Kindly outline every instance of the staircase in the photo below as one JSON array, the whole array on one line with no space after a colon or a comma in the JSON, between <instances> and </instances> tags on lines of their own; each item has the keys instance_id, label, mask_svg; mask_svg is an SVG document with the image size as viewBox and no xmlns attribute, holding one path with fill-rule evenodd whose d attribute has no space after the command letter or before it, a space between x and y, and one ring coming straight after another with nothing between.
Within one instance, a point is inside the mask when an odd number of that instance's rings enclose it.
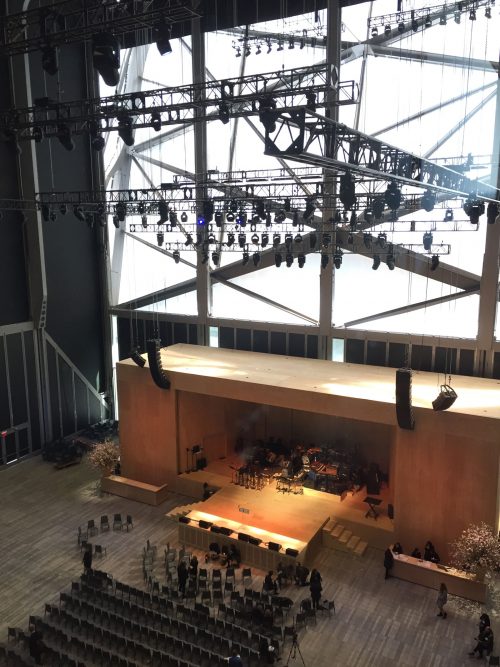
<instances>
[{"instance_id":1,"label":"staircase","mask_svg":"<svg viewBox=\"0 0 500 667\"><path fill-rule=\"evenodd\" d=\"M169 517L176 520L181 516L185 516L191 511L198 508L203 503L199 502L196 502L189 504L175 507L168 512L167 512L165 516Z\"/></svg>"},{"instance_id":2,"label":"staircase","mask_svg":"<svg viewBox=\"0 0 500 667\"><path fill-rule=\"evenodd\" d=\"M323 545L326 547L353 553L358 556L362 556L365 552L368 546L367 542L352 533L352 531L345 528L342 524L331 518L323 528Z\"/></svg>"}]
</instances>

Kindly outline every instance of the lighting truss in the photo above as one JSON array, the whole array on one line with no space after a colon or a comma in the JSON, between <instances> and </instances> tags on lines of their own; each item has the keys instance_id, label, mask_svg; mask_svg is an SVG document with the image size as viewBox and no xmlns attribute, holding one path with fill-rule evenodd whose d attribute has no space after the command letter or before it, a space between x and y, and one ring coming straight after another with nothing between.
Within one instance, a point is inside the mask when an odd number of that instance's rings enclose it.
<instances>
[{"instance_id":1,"label":"lighting truss","mask_svg":"<svg viewBox=\"0 0 500 667\"><path fill-rule=\"evenodd\" d=\"M61 123L68 125L72 134L95 133L118 131L120 119L124 117L131 120L131 129L153 127L154 115L161 125L175 125L218 119L217 113L222 104L230 117L240 117L258 114L262 100L272 100L276 106L284 106L307 104L306 95L312 91L316 94L316 105L324 106L326 92L335 89L338 105L356 103L358 88L354 81L345 81L333 86L330 77L330 71L326 63L312 66L190 85L129 93L120 95L67 102L58 102L45 98L36 101L35 106L13 109L0 113L0 138L3 132L4 139L10 139L14 130L18 139L34 139L39 141L43 137L53 137L58 135ZM205 113L195 114L201 108Z\"/></svg>"},{"instance_id":2,"label":"lighting truss","mask_svg":"<svg viewBox=\"0 0 500 667\"><path fill-rule=\"evenodd\" d=\"M498 191L495 187L476 180L472 180L453 170L391 145L304 108L277 110L272 114L273 126L265 125L265 154L313 165L342 173L349 172L359 174L364 178L378 179L454 195L468 196L472 193L481 199L498 201Z\"/></svg>"},{"instance_id":3,"label":"lighting truss","mask_svg":"<svg viewBox=\"0 0 500 667\"><path fill-rule=\"evenodd\" d=\"M415 20L419 22L419 26L425 26L426 19L430 16L444 16L455 13L465 14L472 9L476 9L480 7L489 7L495 5L495 0L461 0L455 3L424 7L416 9L372 17L367 20L368 26L370 28L390 26L395 26L401 23L410 24Z\"/></svg>"},{"instance_id":4,"label":"lighting truss","mask_svg":"<svg viewBox=\"0 0 500 667\"><path fill-rule=\"evenodd\" d=\"M8 15L0 20L0 53L11 55L37 50L49 43L53 46L90 40L96 33L108 30L117 36L133 33L139 30L147 30L151 32L149 41L153 41L152 30L159 23L173 24L188 21L201 15L191 9L188 3L175 0L123 0L119 3L115 0L62 0L58 2L51 2L50 6L36 7L26 11Z\"/></svg>"}]
</instances>

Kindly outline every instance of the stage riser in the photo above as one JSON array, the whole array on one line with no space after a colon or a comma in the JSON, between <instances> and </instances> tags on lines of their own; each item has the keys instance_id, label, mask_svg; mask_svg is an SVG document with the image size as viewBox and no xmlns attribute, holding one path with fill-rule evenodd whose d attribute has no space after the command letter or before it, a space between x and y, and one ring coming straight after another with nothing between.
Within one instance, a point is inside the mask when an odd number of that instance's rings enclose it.
<instances>
[{"instance_id":1,"label":"stage riser","mask_svg":"<svg viewBox=\"0 0 500 667\"><path fill-rule=\"evenodd\" d=\"M370 547L385 550L388 546L396 541L394 530L390 531L380 527L373 519L374 524L372 527L363 523L358 523L347 520L343 517L332 514L332 518L343 525L345 529L350 530L354 535L358 536L362 540L367 542ZM343 551L352 551L332 536L323 535L323 546Z\"/></svg>"}]
</instances>

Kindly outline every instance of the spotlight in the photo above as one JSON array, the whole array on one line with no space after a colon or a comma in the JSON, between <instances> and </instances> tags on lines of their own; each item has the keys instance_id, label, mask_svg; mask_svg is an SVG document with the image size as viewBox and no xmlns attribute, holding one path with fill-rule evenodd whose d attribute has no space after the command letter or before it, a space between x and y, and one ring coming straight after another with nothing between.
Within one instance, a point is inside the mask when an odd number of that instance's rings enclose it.
<instances>
[{"instance_id":1,"label":"spotlight","mask_svg":"<svg viewBox=\"0 0 500 667\"><path fill-rule=\"evenodd\" d=\"M431 250L433 241L433 234L430 232L425 232L423 236L423 245L425 250L429 252Z\"/></svg>"},{"instance_id":2,"label":"spotlight","mask_svg":"<svg viewBox=\"0 0 500 667\"><path fill-rule=\"evenodd\" d=\"M267 134L276 132L276 119L277 115L275 111L276 107L276 102L274 98L270 97L264 97L259 100L259 120L264 126Z\"/></svg>"},{"instance_id":3,"label":"spotlight","mask_svg":"<svg viewBox=\"0 0 500 667\"><path fill-rule=\"evenodd\" d=\"M219 252L215 251L213 251L212 254L212 261L215 266L218 266L220 261L220 256Z\"/></svg>"},{"instance_id":4,"label":"spotlight","mask_svg":"<svg viewBox=\"0 0 500 667\"><path fill-rule=\"evenodd\" d=\"M245 227L247 223L247 214L242 210L241 209L236 218L236 224L238 224L242 227Z\"/></svg>"},{"instance_id":5,"label":"spotlight","mask_svg":"<svg viewBox=\"0 0 500 667\"><path fill-rule=\"evenodd\" d=\"M235 237L234 233L230 232L227 236L226 246L228 247L232 247L234 245L235 241Z\"/></svg>"},{"instance_id":6,"label":"spotlight","mask_svg":"<svg viewBox=\"0 0 500 667\"><path fill-rule=\"evenodd\" d=\"M261 260L261 256L260 253L257 252L253 254L252 258L254 266L256 267L260 264Z\"/></svg>"},{"instance_id":7,"label":"spotlight","mask_svg":"<svg viewBox=\"0 0 500 667\"><path fill-rule=\"evenodd\" d=\"M271 53L272 49L272 43L270 39L268 39L266 40L267 48L267 54Z\"/></svg>"},{"instance_id":8,"label":"spotlight","mask_svg":"<svg viewBox=\"0 0 500 667\"><path fill-rule=\"evenodd\" d=\"M122 202L120 202L116 204L115 209L116 216L118 217L119 222L121 222L125 221L127 212L125 204Z\"/></svg>"},{"instance_id":9,"label":"spotlight","mask_svg":"<svg viewBox=\"0 0 500 667\"><path fill-rule=\"evenodd\" d=\"M247 265L249 261L250 257L248 252L246 251L245 251L242 256L242 263L243 265Z\"/></svg>"},{"instance_id":10,"label":"spotlight","mask_svg":"<svg viewBox=\"0 0 500 667\"><path fill-rule=\"evenodd\" d=\"M428 28L432 26L432 20L430 14L427 14L426 17L424 25L425 28Z\"/></svg>"},{"instance_id":11,"label":"spotlight","mask_svg":"<svg viewBox=\"0 0 500 667\"><path fill-rule=\"evenodd\" d=\"M157 243L160 248L163 245L164 241L164 233L161 231L157 233Z\"/></svg>"},{"instance_id":12,"label":"spotlight","mask_svg":"<svg viewBox=\"0 0 500 667\"><path fill-rule=\"evenodd\" d=\"M450 222L454 220L454 214L452 209L448 208L445 213L444 221L446 222Z\"/></svg>"},{"instance_id":13,"label":"spotlight","mask_svg":"<svg viewBox=\"0 0 500 667\"><path fill-rule=\"evenodd\" d=\"M168 205L166 201L162 199L162 200L159 201L158 206L158 211L160 218L157 223L158 225L165 224L169 219L169 210Z\"/></svg>"},{"instance_id":14,"label":"spotlight","mask_svg":"<svg viewBox=\"0 0 500 667\"><path fill-rule=\"evenodd\" d=\"M311 197L307 199L305 209L303 214L303 218L306 220L312 217L316 208L316 203L313 197Z\"/></svg>"},{"instance_id":15,"label":"spotlight","mask_svg":"<svg viewBox=\"0 0 500 667\"><path fill-rule=\"evenodd\" d=\"M145 214L141 216L141 224L144 229L147 229L148 225L148 219L146 215Z\"/></svg>"},{"instance_id":16,"label":"spotlight","mask_svg":"<svg viewBox=\"0 0 500 667\"><path fill-rule=\"evenodd\" d=\"M288 233L286 234L285 235L285 247L288 249L286 250L290 250L292 246L293 238L292 234Z\"/></svg>"},{"instance_id":17,"label":"spotlight","mask_svg":"<svg viewBox=\"0 0 500 667\"><path fill-rule=\"evenodd\" d=\"M169 211L169 220L171 227L172 228L176 227L178 222L177 217L177 213L173 209Z\"/></svg>"},{"instance_id":18,"label":"spotlight","mask_svg":"<svg viewBox=\"0 0 500 667\"><path fill-rule=\"evenodd\" d=\"M117 86L119 81L120 53L120 46L118 40L112 33L105 32L94 34L92 49L93 66L97 69L107 86Z\"/></svg>"},{"instance_id":19,"label":"spotlight","mask_svg":"<svg viewBox=\"0 0 500 667\"><path fill-rule=\"evenodd\" d=\"M177 265L180 261L180 254L179 250L174 250L172 256L174 260L174 261Z\"/></svg>"},{"instance_id":20,"label":"spotlight","mask_svg":"<svg viewBox=\"0 0 500 667\"><path fill-rule=\"evenodd\" d=\"M49 222L50 218L50 209L48 205L44 203L41 207L41 212L42 218L44 222Z\"/></svg>"},{"instance_id":21,"label":"spotlight","mask_svg":"<svg viewBox=\"0 0 500 667\"><path fill-rule=\"evenodd\" d=\"M193 245L193 239L192 235L188 233L185 240L184 245L187 246Z\"/></svg>"},{"instance_id":22,"label":"spotlight","mask_svg":"<svg viewBox=\"0 0 500 667\"><path fill-rule=\"evenodd\" d=\"M402 21L398 23L398 27L397 28L399 33L402 34L405 30L405 23Z\"/></svg>"},{"instance_id":23,"label":"spotlight","mask_svg":"<svg viewBox=\"0 0 500 667\"><path fill-rule=\"evenodd\" d=\"M274 257L275 265L278 269L281 265L283 260L282 254L280 253L276 253Z\"/></svg>"},{"instance_id":24,"label":"spotlight","mask_svg":"<svg viewBox=\"0 0 500 667\"><path fill-rule=\"evenodd\" d=\"M267 233L263 233L261 239L261 244L262 248L264 248L268 245L269 241L269 234Z\"/></svg>"},{"instance_id":25,"label":"spotlight","mask_svg":"<svg viewBox=\"0 0 500 667\"><path fill-rule=\"evenodd\" d=\"M133 124L131 116L124 112L123 112L118 115L118 133L123 142L128 146L134 145Z\"/></svg>"},{"instance_id":26,"label":"spotlight","mask_svg":"<svg viewBox=\"0 0 500 667\"><path fill-rule=\"evenodd\" d=\"M431 259L430 268L431 271L435 271L439 266L440 260L438 255L433 255Z\"/></svg>"},{"instance_id":27,"label":"spotlight","mask_svg":"<svg viewBox=\"0 0 500 667\"><path fill-rule=\"evenodd\" d=\"M364 246L368 249L370 249L372 246L372 238L371 234L367 233L364 233L363 236L363 240Z\"/></svg>"},{"instance_id":28,"label":"spotlight","mask_svg":"<svg viewBox=\"0 0 500 667\"><path fill-rule=\"evenodd\" d=\"M68 151L73 151L75 147L71 134L72 134L69 125L65 124L58 124L57 129L57 136L62 146Z\"/></svg>"},{"instance_id":29,"label":"spotlight","mask_svg":"<svg viewBox=\"0 0 500 667\"><path fill-rule=\"evenodd\" d=\"M321 257L321 268L324 269L328 266L329 260L329 256L326 254L322 254Z\"/></svg>"},{"instance_id":30,"label":"spotlight","mask_svg":"<svg viewBox=\"0 0 500 667\"><path fill-rule=\"evenodd\" d=\"M255 214L263 221L267 220L266 219L266 213L264 203L263 201L257 201L255 204Z\"/></svg>"},{"instance_id":31,"label":"spotlight","mask_svg":"<svg viewBox=\"0 0 500 667\"><path fill-rule=\"evenodd\" d=\"M244 248L246 244L246 234L242 233L239 233L238 236L238 243L240 247L240 248Z\"/></svg>"},{"instance_id":32,"label":"spotlight","mask_svg":"<svg viewBox=\"0 0 500 667\"><path fill-rule=\"evenodd\" d=\"M376 242L378 246L382 249L386 248L387 242L387 235L384 233L379 233Z\"/></svg>"},{"instance_id":33,"label":"spotlight","mask_svg":"<svg viewBox=\"0 0 500 667\"><path fill-rule=\"evenodd\" d=\"M487 216L487 220L488 224L493 224L495 223L499 213L499 208L497 203L495 202L489 202L487 208L486 214Z\"/></svg>"},{"instance_id":34,"label":"spotlight","mask_svg":"<svg viewBox=\"0 0 500 667\"><path fill-rule=\"evenodd\" d=\"M473 195L469 195L468 199L464 202L463 207L465 213L469 216L471 224L479 224L479 218L485 211L485 206L483 201L475 199Z\"/></svg>"},{"instance_id":35,"label":"spotlight","mask_svg":"<svg viewBox=\"0 0 500 667\"><path fill-rule=\"evenodd\" d=\"M50 75L55 75L58 70L58 51L53 45L47 44L42 50L42 69Z\"/></svg>"},{"instance_id":36,"label":"spotlight","mask_svg":"<svg viewBox=\"0 0 500 667\"><path fill-rule=\"evenodd\" d=\"M373 270L377 270L379 268L381 261L381 259L379 255L377 254L373 256L373 261L372 268Z\"/></svg>"},{"instance_id":37,"label":"spotlight","mask_svg":"<svg viewBox=\"0 0 500 667\"><path fill-rule=\"evenodd\" d=\"M384 33L387 38L391 33L391 26L390 24L386 24L385 26Z\"/></svg>"},{"instance_id":38,"label":"spotlight","mask_svg":"<svg viewBox=\"0 0 500 667\"><path fill-rule=\"evenodd\" d=\"M469 18L471 21L475 21L476 19L476 11L474 7L470 10L469 17Z\"/></svg>"},{"instance_id":39,"label":"spotlight","mask_svg":"<svg viewBox=\"0 0 500 667\"><path fill-rule=\"evenodd\" d=\"M160 131L162 126L161 114L157 111L155 111L151 113L151 117L150 124L153 130L156 132Z\"/></svg>"},{"instance_id":40,"label":"spotlight","mask_svg":"<svg viewBox=\"0 0 500 667\"><path fill-rule=\"evenodd\" d=\"M230 111L228 106L226 102L222 101L219 103L218 110L218 114L219 118L223 124L228 124L230 120Z\"/></svg>"},{"instance_id":41,"label":"spotlight","mask_svg":"<svg viewBox=\"0 0 500 667\"><path fill-rule=\"evenodd\" d=\"M388 186L386 191L384 195L385 200L389 207L392 211L396 211L399 207L401 203L402 199L402 195L400 190L395 182L390 182Z\"/></svg>"},{"instance_id":42,"label":"spotlight","mask_svg":"<svg viewBox=\"0 0 500 667\"><path fill-rule=\"evenodd\" d=\"M376 220L378 220L382 218L385 206L384 198L381 196L375 198L372 203L373 214Z\"/></svg>"},{"instance_id":43,"label":"spotlight","mask_svg":"<svg viewBox=\"0 0 500 667\"><path fill-rule=\"evenodd\" d=\"M421 199L421 204L424 209L428 212L432 211L434 208L436 200L435 194L431 190L427 190L424 194Z\"/></svg>"},{"instance_id":44,"label":"spotlight","mask_svg":"<svg viewBox=\"0 0 500 667\"><path fill-rule=\"evenodd\" d=\"M440 393L436 399L432 403L433 409L436 411L442 411L447 409L452 406L456 399L457 395L455 391L448 385L445 384L440 386Z\"/></svg>"},{"instance_id":45,"label":"spotlight","mask_svg":"<svg viewBox=\"0 0 500 667\"><path fill-rule=\"evenodd\" d=\"M181 215L181 222L186 223L188 220L188 216L186 212L184 210Z\"/></svg>"},{"instance_id":46,"label":"spotlight","mask_svg":"<svg viewBox=\"0 0 500 667\"><path fill-rule=\"evenodd\" d=\"M278 40L278 46L277 51L283 51L284 45L283 47L283 42L280 38L280 40Z\"/></svg>"},{"instance_id":47,"label":"spotlight","mask_svg":"<svg viewBox=\"0 0 500 667\"><path fill-rule=\"evenodd\" d=\"M418 21L417 19L413 19L411 25L413 31L416 32L418 31Z\"/></svg>"},{"instance_id":48,"label":"spotlight","mask_svg":"<svg viewBox=\"0 0 500 667\"><path fill-rule=\"evenodd\" d=\"M458 9L454 14L454 20L456 24L460 24L461 22L461 13Z\"/></svg>"},{"instance_id":49,"label":"spotlight","mask_svg":"<svg viewBox=\"0 0 500 667\"><path fill-rule=\"evenodd\" d=\"M288 42L288 48L289 50L293 50L295 48L295 44L294 37L292 36L290 36Z\"/></svg>"},{"instance_id":50,"label":"spotlight","mask_svg":"<svg viewBox=\"0 0 500 667\"><path fill-rule=\"evenodd\" d=\"M142 356L140 353L138 348L134 348L131 352L130 356L133 361L141 368L145 366L146 361Z\"/></svg>"},{"instance_id":51,"label":"spotlight","mask_svg":"<svg viewBox=\"0 0 500 667\"><path fill-rule=\"evenodd\" d=\"M447 18L446 14L442 14L440 17L439 21L439 25L444 26L447 24Z\"/></svg>"},{"instance_id":52,"label":"spotlight","mask_svg":"<svg viewBox=\"0 0 500 667\"><path fill-rule=\"evenodd\" d=\"M219 227L221 227L224 222L224 215L223 211L216 211L214 217L216 226Z\"/></svg>"},{"instance_id":53,"label":"spotlight","mask_svg":"<svg viewBox=\"0 0 500 667\"><path fill-rule=\"evenodd\" d=\"M394 270L395 266L395 257L391 246L390 252L389 253L386 258L386 262L387 266L391 271Z\"/></svg>"},{"instance_id":54,"label":"spotlight","mask_svg":"<svg viewBox=\"0 0 500 667\"><path fill-rule=\"evenodd\" d=\"M303 268L306 260L305 254L301 253L298 256L298 264L299 268Z\"/></svg>"},{"instance_id":55,"label":"spotlight","mask_svg":"<svg viewBox=\"0 0 500 667\"><path fill-rule=\"evenodd\" d=\"M251 240L254 245L258 245L260 240L260 238L257 233L255 233L251 236Z\"/></svg>"},{"instance_id":56,"label":"spotlight","mask_svg":"<svg viewBox=\"0 0 500 667\"><path fill-rule=\"evenodd\" d=\"M491 7L487 6L485 10L485 18L490 19L491 19L492 14L491 13Z\"/></svg>"},{"instance_id":57,"label":"spotlight","mask_svg":"<svg viewBox=\"0 0 500 667\"><path fill-rule=\"evenodd\" d=\"M103 150L105 146L105 140L103 136L101 135L97 135L91 139L91 145L93 149L99 152Z\"/></svg>"},{"instance_id":58,"label":"spotlight","mask_svg":"<svg viewBox=\"0 0 500 667\"><path fill-rule=\"evenodd\" d=\"M286 265L289 269L293 264L294 258L293 259L293 254L289 253L288 252L285 259Z\"/></svg>"},{"instance_id":59,"label":"spotlight","mask_svg":"<svg viewBox=\"0 0 500 667\"><path fill-rule=\"evenodd\" d=\"M255 54L258 55L260 55L262 51L261 50L261 44L259 41L256 45L256 50Z\"/></svg>"},{"instance_id":60,"label":"spotlight","mask_svg":"<svg viewBox=\"0 0 500 667\"><path fill-rule=\"evenodd\" d=\"M236 49L235 57L241 57L241 50L240 46L237 46Z\"/></svg>"},{"instance_id":61,"label":"spotlight","mask_svg":"<svg viewBox=\"0 0 500 667\"><path fill-rule=\"evenodd\" d=\"M161 23L155 27L154 32L154 36L157 47L159 52L161 56L172 52L172 49L170 41L171 33L171 26L164 23Z\"/></svg>"},{"instance_id":62,"label":"spotlight","mask_svg":"<svg viewBox=\"0 0 500 667\"><path fill-rule=\"evenodd\" d=\"M281 242L281 238L280 234L276 233L274 233L273 236L273 247L275 247L275 248L279 246Z\"/></svg>"},{"instance_id":63,"label":"spotlight","mask_svg":"<svg viewBox=\"0 0 500 667\"><path fill-rule=\"evenodd\" d=\"M282 209L276 213L275 214L274 222L277 223L281 223L285 221L286 219L286 212Z\"/></svg>"},{"instance_id":64,"label":"spotlight","mask_svg":"<svg viewBox=\"0 0 500 667\"><path fill-rule=\"evenodd\" d=\"M265 218L266 226L266 227L270 227L272 223L271 217L271 213L269 212L268 211Z\"/></svg>"},{"instance_id":65,"label":"spotlight","mask_svg":"<svg viewBox=\"0 0 500 667\"><path fill-rule=\"evenodd\" d=\"M374 38L378 36L378 29L376 26L372 28L371 33L371 37Z\"/></svg>"},{"instance_id":66,"label":"spotlight","mask_svg":"<svg viewBox=\"0 0 500 667\"><path fill-rule=\"evenodd\" d=\"M306 109L311 110L309 111L315 112L317 108L316 99L317 101L317 94L312 91L308 91L306 94Z\"/></svg>"},{"instance_id":67,"label":"spotlight","mask_svg":"<svg viewBox=\"0 0 500 667\"><path fill-rule=\"evenodd\" d=\"M300 233L295 236L294 241L297 244L301 244L303 242L303 238L301 234Z\"/></svg>"},{"instance_id":68,"label":"spotlight","mask_svg":"<svg viewBox=\"0 0 500 667\"><path fill-rule=\"evenodd\" d=\"M337 270L341 268L343 256L343 253L341 249L337 246L336 250L333 256L333 259L334 265Z\"/></svg>"}]
</instances>

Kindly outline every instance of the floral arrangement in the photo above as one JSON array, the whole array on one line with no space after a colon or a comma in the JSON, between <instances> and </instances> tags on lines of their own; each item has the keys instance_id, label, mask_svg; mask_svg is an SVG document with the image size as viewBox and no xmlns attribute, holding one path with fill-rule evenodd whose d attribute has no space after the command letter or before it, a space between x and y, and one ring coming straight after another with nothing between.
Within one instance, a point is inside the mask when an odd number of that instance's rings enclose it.
<instances>
[{"instance_id":1,"label":"floral arrangement","mask_svg":"<svg viewBox=\"0 0 500 667\"><path fill-rule=\"evenodd\" d=\"M112 441L106 438L104 441L96 444L88 454L88 462L94 467L100 470L103 474L108 473L113 471L119 459L120 454L118 446Z\"/></svg>"},{"instance_id":2,"label":"floral arrangement","mask_svg":"<svg viewBox=\"0 0 500 667\"><path fill-rule=\"evenodd\" d=\"M478 525L471 525L463 531L459 538L451 545L451 562L454 567L473 573L488 573L500 570L500 541L496 533L492 527L483 522Z\"/></svg>"}]
</instances>

